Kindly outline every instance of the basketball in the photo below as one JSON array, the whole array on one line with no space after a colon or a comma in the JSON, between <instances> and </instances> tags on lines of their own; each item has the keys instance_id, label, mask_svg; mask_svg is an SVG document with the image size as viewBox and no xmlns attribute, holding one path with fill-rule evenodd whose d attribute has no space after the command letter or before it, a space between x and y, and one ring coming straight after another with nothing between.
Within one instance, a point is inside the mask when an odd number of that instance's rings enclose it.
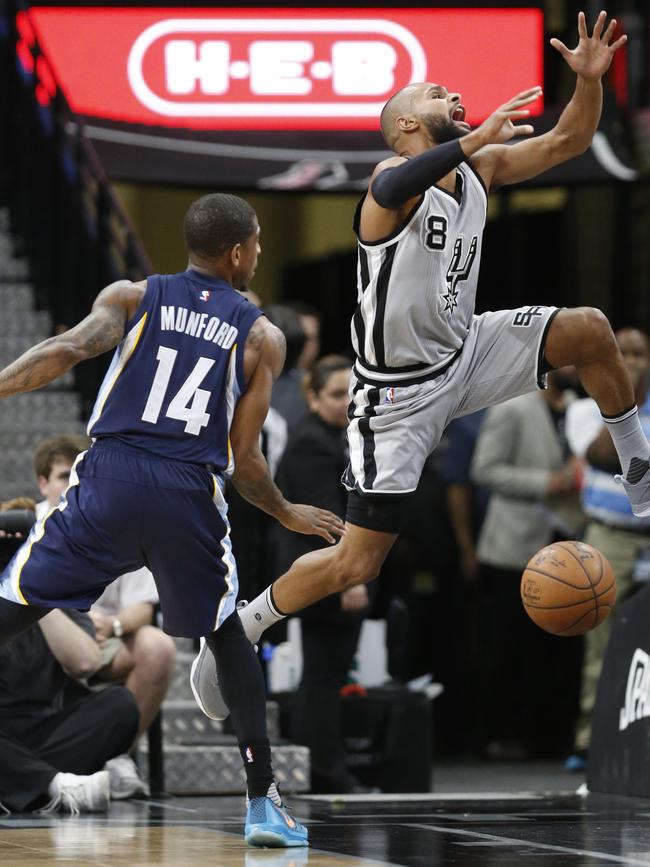
<instances>
[{"instance_id":1,"label":"basketball","mask_svg":"<svg viewBox=\"0 0 650 867\"><path fill-rule=\"evenodd\" d=\"M542 548L530 559L523 573L521 583L521 597L526 612L537 625L549 633L560 636L577 636L589 631L599 625L610 614L616 598L616 580L610 563L599 550L583 542L571 541L561 541Z\"/></svg>"}]
</instances>

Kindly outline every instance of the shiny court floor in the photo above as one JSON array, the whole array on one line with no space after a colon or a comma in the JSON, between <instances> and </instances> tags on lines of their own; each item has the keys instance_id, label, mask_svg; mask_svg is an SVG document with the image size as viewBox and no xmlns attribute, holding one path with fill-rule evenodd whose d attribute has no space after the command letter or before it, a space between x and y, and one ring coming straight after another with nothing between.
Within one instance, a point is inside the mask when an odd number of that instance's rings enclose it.
<instances>
[{"instance_id":1,"label":"shiny court floor","mask_svg":"<svg viewBox=\"0 0 650 867\"><path fill-rule=\"evenodd\" d=\"M650 801L623 797L486 793L463 793L425 796L412 795L326 800L296 797L292 802L295 813L310 826L311 849L277 850L251 850L243 844L240 798L170 798L159 801L133 801L113 804L108 815L101 817L58 817L12 816L0 820L0 864L5 867L48 864L75 865L141 865L277 867L314 867L396 865L448 865L494 867L569 865L650 865Z\"/></svg>"}]
</instances>

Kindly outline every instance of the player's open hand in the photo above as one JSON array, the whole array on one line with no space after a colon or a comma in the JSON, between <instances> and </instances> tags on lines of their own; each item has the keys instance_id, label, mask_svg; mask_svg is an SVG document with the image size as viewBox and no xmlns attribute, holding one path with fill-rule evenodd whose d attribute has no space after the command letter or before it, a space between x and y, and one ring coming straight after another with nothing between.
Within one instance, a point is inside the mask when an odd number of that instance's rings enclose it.
<instances>
[{"instance_id":1,"label":"player's open hand","mask_svg":"<svg viewBox=\"0 0 650 867\"><path fill-rule=\"evenodd\" d=\"M491 144L500 144L506 142L515 136L528 135L534 132L533 126L529 124L516 125L512 122L529 116L530 111L524 107L536 100L543 94L541 86L535 86L519 93L506 103L497 108L481 125L475 132L481 140L481 146Z\"/></svg>"},{"instance_id":2,"label":"player's open hand","mask_svg":"<svg viewBox=\"0 0 650 867\"><path fill-rule=\"evenodd\" d=\"M584 11L578 14L578 24L579 42L575 49L571 50L557 38L550 39L551 44L563 57L573 72L585 80L592 81L599 80L608 70L614 54L628 40L626 35L621 36L615 41L611 43L616 27L616 19L612 19L605 30L607 15L606 11L601 11L594 26L592 36L588 35Z\"/></svg>"},{"instance_id":3,"label":"player's open hand","mask_svg":"<svg viewBox=\"0 0 650 867\"><path fill-rule=\"evenodd\" d=\"M320 536L332 544L336 542L336 537L344 535L346 531L344 523L339 517L329 511L306 505L290 504L287 510L279 519L286 528L298 533Z\"/></svg>"}]
</instances>

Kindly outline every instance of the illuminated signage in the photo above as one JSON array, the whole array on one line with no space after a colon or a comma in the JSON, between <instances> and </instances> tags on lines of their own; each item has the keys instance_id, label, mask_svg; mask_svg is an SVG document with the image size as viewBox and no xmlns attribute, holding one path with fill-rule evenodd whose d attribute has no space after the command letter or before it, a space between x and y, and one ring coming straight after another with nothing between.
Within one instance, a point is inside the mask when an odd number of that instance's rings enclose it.
<instances>
[{"instance_id":1,"label":"illuminated signage","mask_svg":"<svg viewBox=\"0 0 650 867\"><path fill-rule=\"evenodd\" d=\"M463 10L375 9L332 9L300 10L73 7L34 7L29 13L43 47L74 111L90 116L138 124L206 129L376 129L379 112L389 95L410 82L431 80L462 93L470 123L480 121L499 104L526 87L542 83L543 14L535 9L467 9ZM531 107L533 113L542 112L541 102Z\"/></svg>"}]
</instances>

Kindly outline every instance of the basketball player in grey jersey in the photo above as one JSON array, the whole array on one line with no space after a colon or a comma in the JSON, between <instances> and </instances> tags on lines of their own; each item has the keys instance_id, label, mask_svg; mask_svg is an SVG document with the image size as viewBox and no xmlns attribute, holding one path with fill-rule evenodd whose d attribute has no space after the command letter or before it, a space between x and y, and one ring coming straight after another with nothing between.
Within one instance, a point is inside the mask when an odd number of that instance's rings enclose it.
<instances>
[{"instance_id":1,"label":"basketball player in grey jersey","mask_svg":"<svg viewBox=\"0 0 650 867\"><path fill-rule=\"evenodd\" d=\"M512 125L528 115L527 107L542 91L532 87L498 109L475 131L467 125L460 95L433 83L411 84L389 99L381 115L382 133L396 155L378 165L354 221L359 241L359 306L353 321L353 340L357 356L353 376L349 431L350 465L343 480L348 488L347 533L335 547L313 552L297 560L288 572L239 613L247 636L254 643L270 624L328 595L375 578L406 517L405 500L416 488L424 461L451 419L544 386L545 371L575 364L584 388L598 403L619 455L623 471L622 480L637 515L650 515L650 446L640 426L630 381L606 317L594 308L562 309L539 306L474 315L474 300L488 190L530 178L585 151L596 131L602 107L602 78L625 37L612 41L616 23L601 12L590 37L583 12L578 17L579 43L573 51L556 39L550 40L577 76L576 91L552 131L506 147L512 137L533 132L532 125ZM204 690L215 692L206 677Z\"/></svg>"},{"instance_id":2,"label":"basketball player in grey jersey","mask_svg":"<svg viewBox=\"0 0 650 867\"><path fill-rule=\"evenodd\" d=\"M357 357L355 369L362 377L377 386L407 384L415 378L422 379L436 373L463 344L467 336L474 312L483 231L487 209L487 195L484 182L469 163L457 165L451 190L439 185L430 186L406 207L404 217L398 221L387 221L383 235L376 237L376 232L364 230L373 195L371 190L358 206L354 224L358 239L358 307L352 322L352 341ZM450 120L451 133L460 134L466 130L458 123ZM432 92L442 95L442 89L432 85ZM399 165L395 159L381 165Z\"/></svg>"}]
</instances>

